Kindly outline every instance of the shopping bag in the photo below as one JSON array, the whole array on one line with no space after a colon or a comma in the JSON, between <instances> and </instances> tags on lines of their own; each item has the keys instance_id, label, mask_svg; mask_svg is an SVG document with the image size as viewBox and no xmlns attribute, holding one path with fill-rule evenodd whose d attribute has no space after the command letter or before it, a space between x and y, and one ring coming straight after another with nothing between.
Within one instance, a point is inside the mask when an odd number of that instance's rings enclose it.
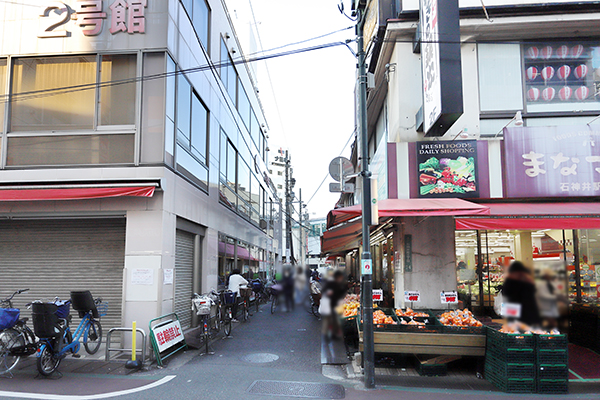
<instances>
[{"instance_id":1,"label":"shopping bag","mask_svg":"<svg viewBox=\"0 0 600 400\"><path fill-rule=\"evenodd\" d=\"M20 314L20 310L18 309L0 308L0 330L11 328L18 322Z\"/></svg>"},{"instance_id":2,"label":"shopping bag","mask_svg":"<svg viewBox=\"0 0 600 400\"><path fill-rule=\"evenodd\" d=\"M321 299L320 303L319 308L318 310L320 315L325 316L331 315L331 301L329 297L325 296Z\"/></svg>"},{"instance_id":3,"label":"shopping bag","mask_svg":"<svg viewBox=\"0 0 600 400\"><path fill-rule=\"evenodd\" d=\"M497 315L501 315L502 310L503 296L501 290L494 298L494 311Z\"/></svg>"}]
</instances>

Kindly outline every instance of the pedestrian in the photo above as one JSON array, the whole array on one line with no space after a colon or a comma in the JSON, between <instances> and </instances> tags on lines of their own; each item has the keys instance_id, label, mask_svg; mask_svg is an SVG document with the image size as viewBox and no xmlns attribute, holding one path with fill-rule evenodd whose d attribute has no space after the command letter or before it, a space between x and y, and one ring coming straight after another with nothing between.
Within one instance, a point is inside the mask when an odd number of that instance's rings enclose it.
<instances>
[{"instance_id":1,"label":"pedestrian","mask_svg":"<svg viewBox=\"0 0 600 400\"><path fill-rule=\"evenodd\" d=\"M248 281L240 274L240 270L236 269L231 272L229 278L229 282L228 289L235 294L236 299L232 308L233 317L232 322L239 322L236 318L238 309L239 300L241 297L240 292L240 288L247 287Z\"/></svg>"},{"instance_id":2,"label":"pedestrian","mask_svg":"<svg viewBox=\"0 0 600 400\"><path fill-rule=\"evenodd\" d=\"M558 303L558 292L555 285L556 275L552 269L547 269L542 272L541 280L536 283L536 296L541 316L543 320L545 329L550 330L557 328L557 320L559 316Z\"/></svg>"},{"instance_id":3,"label":"pedestrian","mask_svg":"<svg viewBox=\"0 0 600 400\"><path fill-rule=\"evenodd\" d=\"M502 292L504 303L509 303L521 305L521 316L517 319L526 324L534 326L540 326L541 320L539 310L536 298L536 288L531 271L520 261L513 261L510 266L502 288Z\"/></svg>"},{"instance_id":4,"label":"pedestrian","mask_svg":"<svg viewBox=\"0 0 600 400\"><path fill-rule=\"evenodd\" d=\"M331 277L331 278L326 281L322 289L322 294L328 298L330 312L327 315L323 316L323 328L322 333L328 337L333 338L337 338L341 337L341 328L336 317L335 316L334 311L337 307L340 301L345 297L348 288L344 273L340 270L336 270Z\"/></svg>"},{"instance_id":5,"label":"pedestrian","mask_svg":"<svg viewBox=\"0 0 600 400\"><path fill-rule=\"evenodd\" d=\"M293 271L293 268L291 266L284 268L283 274L282 285L284 293L285 298L286 310L288 312L294 310L294 289L295 283Z\"/></svg>"},{"instance_id":6,"label":"pedestrian","mask_svg":"<svg viewBox=\"0 0 600 400\"><path fill-rule=\"evenodd\" d=\"M321 288L322 290L319 273L316 270L311 273L310 282L310 293L312 297L313 301L313 302L316 306L318 308L320 304L321 294Z\"/></svg>"}]
</instances>

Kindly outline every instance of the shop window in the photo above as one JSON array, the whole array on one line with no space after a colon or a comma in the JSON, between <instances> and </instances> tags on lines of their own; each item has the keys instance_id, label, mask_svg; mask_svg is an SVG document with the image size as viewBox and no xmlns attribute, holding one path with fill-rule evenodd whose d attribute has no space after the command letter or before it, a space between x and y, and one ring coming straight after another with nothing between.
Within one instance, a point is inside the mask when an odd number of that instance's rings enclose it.
<instances>
[{"instance_id":1,"label":"shop window","mask_svg":"<svg viewBox=\"0 0 600 400\"><path fill-rule=\"evenodd\" d=\"M97 65L96 56L86 56L22 58L14 60L12 90L16 97L11 106L11 131L19 131L90 130L94 128L95 102L95 91L93 86L96 82ZM19 96L19 93L34 92L40 92L71 86L82 86L88 90L56 91L45 96L40 94L36 95Z\"/></svg>"},{"instance_id":2,"label":"shop window","mask_svg":"<svg viewBox=\"0 0 600 400\"><path fill-rule=\"evenodd\" d=\"M175 133L175 115L176 93L176 80L177 78L175 74L176 68L176 64L169 55L167 58L166 98L166 112L165 135L165 147L167 155L167 158L172 157L174 153Z\"/></svg>"},{"instance_id":3,"label":"shop window","mask_svg":"<svg viewBox=\"0 0 600 400\"><path fill-rule=\"evenodd\" d=\"M478 64L480 108L481 112L496 111L519 110L523 110L523 100L521 72L521 57L520 46L517 44L479 44L477 48L478 50Z\"/></svg>"},{"instance_id":4,"label":"shop window","mask_svg":"<svg viewBox=\"0 0 600 400\"><path fill-rule=\"evenodd\" d=\"M523 44L522 48L525 88L525 96L528 112L590 110L600 110L600 99L595 95L600 84L600 45L577 41L570 42L539 42Z\"/></svg>"},{"instance_id":5,"label":"shop window","mask_svg":"<svg viewBox=\"0 0 600 400\"><path fill-rule=\"evenodd\" d=\"M208 5L205 0L194 0L193 5L193 9L192 20L194 28L199 39L204 48L208 51L210 23L210 10Z\"/></svg>"},{"instance_id":6,"label":"shop window","mask_svg":"<svg viewBox=\"0 0 600 400\"><path fill-rule=\"evenodd\" d=\"M128 55L102 55L100 65L101 71L100 75L101 83L110 82L115 82L119 84L101 85L99 125L135 125L136 93L136 85L135 78L137 74L137 57L133 54Z\"/></svg>"},{"instance_id":7,"label":"shop window","mask_svg":"<svg viewBox=\"0 0 600 400\"><path fill-rule=\"evenodd\" d=\"M0 98L4 98L7 94L6 85L7 63L7 59L0 59ZM5 103L1 101L0 106L0 132L3 132L4 128L4 117Z\"/></svg>"},{"instance_id":8,"label":"shop window","mask_svg":"<svg viewBox=\"0 0 600 400\"><path fill-rule=\"evenodd\" d=\"M76 165L113 164L131 164L134 160L134 135L130 134L124 135L112 135L104 134L102 135L38 136L16 137L9 137L8 146L7 165L14 166Z\"/></svg>"},{"instance_id":9,"label":"shop window","mask_svg":"<svg viewBox=\"0 0 600 400\"><path fill-rule=\"evenodd\" d=\"M593 303L599 306L600 274L600 230L579 230L579 240L580 280L582 299L583 303ZM576 281L574 267L569 272L570 297L575 300L575 289Z\"/></svg>"}]
</instances>

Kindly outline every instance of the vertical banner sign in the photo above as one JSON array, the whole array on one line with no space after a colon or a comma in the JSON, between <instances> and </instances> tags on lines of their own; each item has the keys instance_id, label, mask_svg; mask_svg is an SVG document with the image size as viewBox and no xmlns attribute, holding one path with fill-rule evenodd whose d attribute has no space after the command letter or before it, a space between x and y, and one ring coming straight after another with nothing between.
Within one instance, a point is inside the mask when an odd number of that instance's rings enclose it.
<instances>
[{"instance_id":1,"label":"vertical banner sign","mask_svg":"<svg viewBox=\"0 0 600 400\"><path fill-rule=\"evenodd\" d=\"M426 136L443 136L446 132L463 113L459 17L458 0L420 0L420 7L421 57L423 89L423 125Z\"/></svg>"},{"instance_id":2,"label":"vertical banner sign","mask_svg":"<svg viewBox=\"0 0 600 400\"><path fill-rule=\"evenodd\" d=\"M362 275L372 275L372 260L370 259L368 260L361 260L362 270Z\"/></svg>"},{"instance_id":3,"label":"vertical banner sign","mask_svg":"<svg viewBox=\"0 0 600 400\"><path fill-rule=\"evenodd\" d=\"M412 272L413 268L412 261L412 235L405 235L404 238L404 257L405 261L404 266L404 272Z\"/></svg>"},{"instance_id":4,"label":"vertical banner sign","mask_svg":"<svg viewBox=\"0 0 600 400\"><path fill-rule=\"evenodd\" d=\"M477 142L473 139L468 141L452 141L418 142L416 146L417 155L419 198L448 198L452 197L465 198L479 198L479 190L477 164Z\"/></svg>"}]
</instances>

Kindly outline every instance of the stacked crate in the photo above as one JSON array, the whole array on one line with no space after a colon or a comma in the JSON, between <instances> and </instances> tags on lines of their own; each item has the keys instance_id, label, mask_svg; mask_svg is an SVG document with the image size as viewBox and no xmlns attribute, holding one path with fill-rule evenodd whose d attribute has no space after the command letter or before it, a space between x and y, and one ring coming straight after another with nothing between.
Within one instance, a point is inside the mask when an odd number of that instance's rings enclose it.
<instances>
[{"instance_id":1,"label":"stacked crate","mask_svg":"<svg viewBox=\"0 0 600 400\"><path fill-rule=\"evenodd\" d=\"M531 334L506 334L490 328L487 328L487 342L485 368L485 377L502 391L512 393L534 393L536 390L536 364L535 337Z\"/></svg>"},{"instance_id":2,"label":"stacked crate","mask_svg":"<svg viewBox=\"0 0 600 400\"><path fill-rule=\"evenodd\" d=\"M537 392L547 394L562 394L568 392L568 377L569 373L568 364L568 341L566 335L535 335L536 343L536 352Z\"/></svg>"}]
</instances>

